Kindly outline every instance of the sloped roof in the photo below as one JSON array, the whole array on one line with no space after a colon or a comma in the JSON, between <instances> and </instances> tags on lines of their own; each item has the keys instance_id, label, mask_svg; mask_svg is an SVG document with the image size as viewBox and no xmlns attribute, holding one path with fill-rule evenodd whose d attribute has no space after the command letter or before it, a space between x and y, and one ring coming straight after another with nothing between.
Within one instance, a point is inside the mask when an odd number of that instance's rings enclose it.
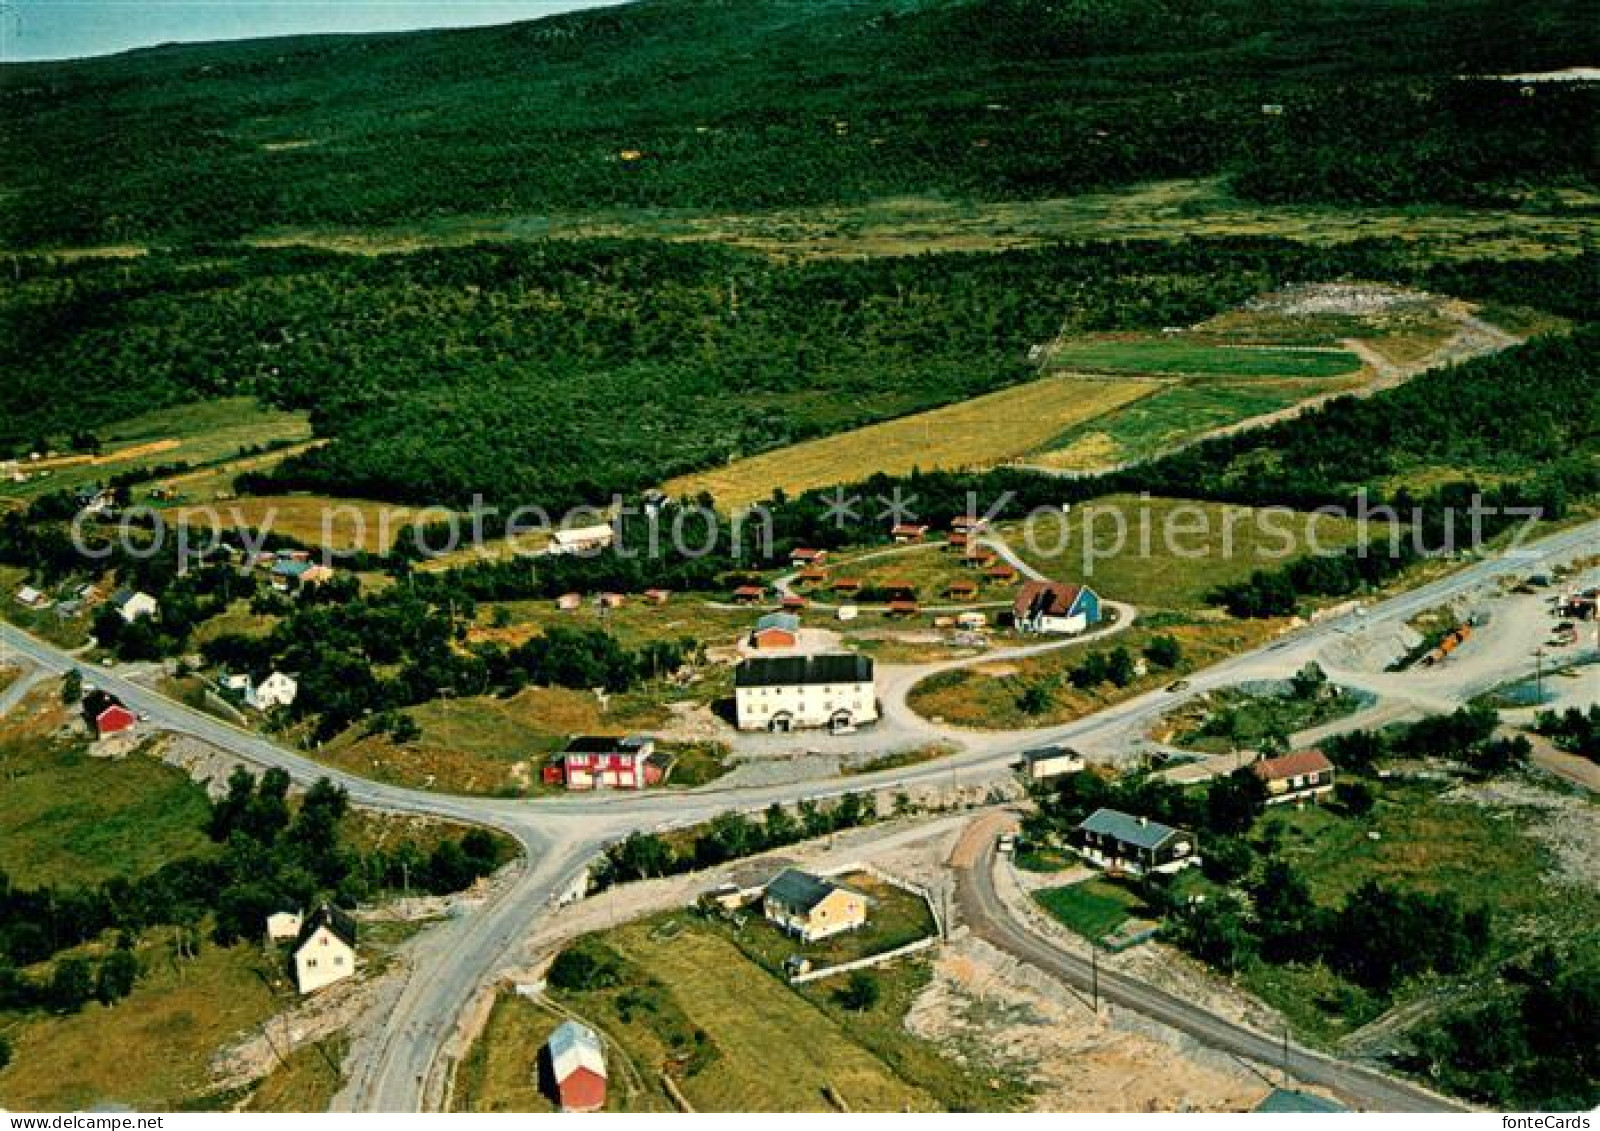
<instances>
[{"instance_id":1,"label":"sloped roof","mask_svg":"<svg viewBox=\"0 0 1600 1131\"><path fill-rule=\"evenodd\" d=\"M324 903L304 919L296 945L297 950L301 947L322 927L327 927L333 935L352 948L356 945L357 933L356 923L350 915L328 903Z\"/></svg>"},{"instance_id":2,"label":"sloped roof","mask_svg":"<svg viewBox=\"0 0 1600 1131\"><path fill-rule=\"evenodd\" d=\"M736 670L736 687L742 687L830 684L868 682L872 680L874 667L872 658L850 653L832 653L819 655L755 657L744 660Z\"/></svg>"},{"instance_id":3,"label":"sloped roof","mask_svg":"<svg viewBox=\"0 0 1600 1131\"><path fill-rule=\"evenodd\" d=\"M96 720L109 709L120 707L126 709L120 700L116 696L99 689L87 692L82 701L82 708L85 718L91 722Z\"/></svg>"},{"instance_id":4,"label":"sloped roof","mask_svg":"<svg viewBox=\"0 0 1600 1131\"><path fill-rule=\"evenodd\" d=\"M801 626L800 618L793 614L775 612L764 615L757 620L755 630L759 632L769 629L777 629L789 632L797 632Z\"/></svg>"},{"instance_id":5,"label":"sloped roof","mask_svg":"<svg viewBox=\"0 0 1600 1131\"><path fill-rule=\"evenodd\" d=\"M1333 765L1321 751L1316 749L1307 749L1256 763L1253 767L1255 773L1266 781L1284 780L1301 776L1334 771Z\"/></svg>"},{"instance_id":6,"label":"sloped roof","mask_svg":"<svg viewBox=\"0 0 1600 1131\"><path fill-rule=\"evenodd\" d=\"M1024 583L1014 599L1014 613L1019 616L1043 615L1053 617L1068 617L1084 592L1084 587L1076 584L1031 580Z\"/></svg>"},{"instance_id":7,"label":"sloped roof","mask_svg":"<svg viewBox=\"0 0 1600 1131\"><path fill-rule=\"evenodd\" d=\"M1260 1113L1295 1114L1306 1113L1334 1113L1345 1112L1350 1110L1334 1101L1306 1093L1283 1089L1274 1089L1253 1111Z\"/></svg>"},{"instance_id":8,"label":"sloped roof","mask_svg":"<svg viewBox=\"0 0 1600 1131\"><path fill-rule=\"evenodd\" d=\"M603 1045L598 1035L592 1028L570 1019L556 1028L546 1042L554 1078L558 1085L579 1068L587 1068L602 1078L606 1077L606 1070Z\"/></svg>"},{"instance_id":9,"label":"sloped roof","mask_svg":"<svg viewBox=\"0 0 1600 1131\"><path fill-rule=\"evenodd\" d=\"M1120 842L1151 850L1158 848L1182 831L1156 821L1138 817L1114 809L1102 808L1095 811L1078 826L1079 830L1108 836Z\"/></svg>"},{"instance_id":10,"label":"sloped roof","mask_svg":"<svg viewBox=\"0 0 1600 1131\"><path fill-rule=\"evenodd\" d=\"M804 913L808 913L841 886L828 880L797 869L790 868L783 871L768 884L766 891L767 896L787 908Z\"/></svg>"}]
</instances>

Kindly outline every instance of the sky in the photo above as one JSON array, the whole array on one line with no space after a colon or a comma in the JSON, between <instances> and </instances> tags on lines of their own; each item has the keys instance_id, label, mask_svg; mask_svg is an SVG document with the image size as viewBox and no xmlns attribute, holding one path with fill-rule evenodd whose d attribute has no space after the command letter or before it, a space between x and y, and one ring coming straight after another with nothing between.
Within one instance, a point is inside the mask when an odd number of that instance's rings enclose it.
<instances>
[{"instance_id":1,"label":"sky","mask_svg":"<svg viewBox=\"0 0 1600 1131\"><path fill-rule=\"evenodd\" d=\"M12 62L102 55L167 42L254 38L310 33L387 31L509 23L582 8L599 6L621 0L0 0L0 61Z\"/></svg>"}]
</instances>

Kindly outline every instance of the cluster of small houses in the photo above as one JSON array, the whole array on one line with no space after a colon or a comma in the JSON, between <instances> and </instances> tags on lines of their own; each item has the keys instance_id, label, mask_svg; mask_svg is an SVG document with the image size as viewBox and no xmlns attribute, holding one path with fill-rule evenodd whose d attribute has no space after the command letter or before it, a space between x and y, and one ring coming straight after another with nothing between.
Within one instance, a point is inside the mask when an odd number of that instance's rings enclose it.
<instances>
[{"instance_id":1,"label":"cluster of small houses","mask_svg":"<svg viewBox=\"0 0 1600 1131\"><path fill-rule=\"evenodd\" d=\"M307 587L320 584L334 577L333 568L315 561L309 551L288 550L252 555L225 547L222 552L241 563L243 568L265 571L270 586L277 592L292 595ZM24 584L14 594L15 601L25 608L35 611L54 610L59 619L68 620L78 617L99 600L102 591L93 583L84 583L73 589L70 597L58 600L35 586ZM143 619L160 619L160 603L154 596L139 590L124 588L113 593L109 601L125 622L130 623Z\"/></svg>"},{"instance_id":2,"label":"cluster of small houses","mask_svg":"<svg viewBox=\"0 0 1600 1131\"><path fill-rule=\"evenodd\" d=\"M1200 862L1198 838L1193 832L1116 809L1100 808L1091 813L1071 832L1070 843L1086 861L1108 871L1134 875L1176 872ZM1250 769L1265 784L1267 805L1313 802L1333 792L1335 767L1319 749L1308 749L1254 762ZM1083 770L1084 761L1068 748L1055 746L1025 751L1019 767L1028 780L1039 781Z\"/></svg>"}]
</instances>

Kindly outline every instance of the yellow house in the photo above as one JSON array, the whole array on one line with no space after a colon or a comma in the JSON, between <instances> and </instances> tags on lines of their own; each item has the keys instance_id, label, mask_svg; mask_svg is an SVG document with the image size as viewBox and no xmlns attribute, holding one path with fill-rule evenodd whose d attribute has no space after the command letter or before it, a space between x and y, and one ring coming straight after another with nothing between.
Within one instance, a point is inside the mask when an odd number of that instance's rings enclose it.
<instances>
[{"instance_id":1,"label":"yellow house","mask_svg":"<svg viewBox=\"0 0 1600 1131\"><path fill-rule=\"evenodd\" d=\"M868 897L847 887L796 869L786 869L767 885L763 901L763 914L770 921L808 943L866 926Z\"/></svg>"}]
</instances>

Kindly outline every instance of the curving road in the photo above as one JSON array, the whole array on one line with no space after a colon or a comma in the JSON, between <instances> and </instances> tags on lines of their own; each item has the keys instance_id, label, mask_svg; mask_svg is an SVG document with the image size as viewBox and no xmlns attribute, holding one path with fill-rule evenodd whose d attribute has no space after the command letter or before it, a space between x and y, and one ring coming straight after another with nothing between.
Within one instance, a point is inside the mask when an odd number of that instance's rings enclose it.
<instances>
[{"instance_id":1,"label":"curving road","mask_svg":"<svg viewBox=\"0 0 1600 1131\"><path fill-rule=\"evenodd\" d=\"M352 1058L350 1083L335 1103L343 1109L411 1112L440 1102L442 1051L460 1052L459 1019L480 988L514 963L519 942L560 891L566 890L603 846L634 831L697 823L729 810L755 811L776 803L833 797L844 792L987 780L1010 765L1021 750L1045 742L1068 742L1116 756L1158 716L1186 698L1243 679L1288 675L1342 634L1381 623L1401 623L1424 610L1495 583L1502 577L1539 570L1600 548L1600 520L1552 535L1514 555L1483 559L1440 580L1379 604L1366 612L1309 626L1275 643L1193 675L1182 695L1151 691L1087 718L1042 731L974 732L925 725L960 751L944 759L831 781L736 789L712 787L680 793L564 797L526 801L461 797L400 788L342 773L261 737L184 706L102 668L95 667L0 621L0 656L17 655L52 673L79 669L86 681L113 692L132 708L149 715L152 727L194 736L258 767L281 767L302 784L326 776L344 787L360 806L490 825L515 837L527 853L525 866L477 914L442 925L421 938L412 956L412 973L382 1032L360 1042ZM994 655L950 663L993 663Z\"/></svg>"},{"instance_id":2,"label":"curving road","mask_svg":"<svg viewBox=\"0 0 1600 1131\"><path fill-rule=\"evenodd\" d=\"M1360 1110L1388 1112L1455 1112L1468 1110L1420 1087L1347 1062L1335 1060L1292 1043L1269 1037L1220 1017L1160 989L1103 967L1097 974L1089 960L1054 945L1014 916L996 891L993 878L997 860L995 835L1004 819L987 818L974 823L963 839L982 842L956 851L966 862L957 862L957 906L966 925L989 944L1084 992L1097 983L1100 997L1187 1034L1208 1046L1263 1065L1287 1065L1288 1072L1303 1082L1331 1089Z\"/></svg>"}]
</instances>

